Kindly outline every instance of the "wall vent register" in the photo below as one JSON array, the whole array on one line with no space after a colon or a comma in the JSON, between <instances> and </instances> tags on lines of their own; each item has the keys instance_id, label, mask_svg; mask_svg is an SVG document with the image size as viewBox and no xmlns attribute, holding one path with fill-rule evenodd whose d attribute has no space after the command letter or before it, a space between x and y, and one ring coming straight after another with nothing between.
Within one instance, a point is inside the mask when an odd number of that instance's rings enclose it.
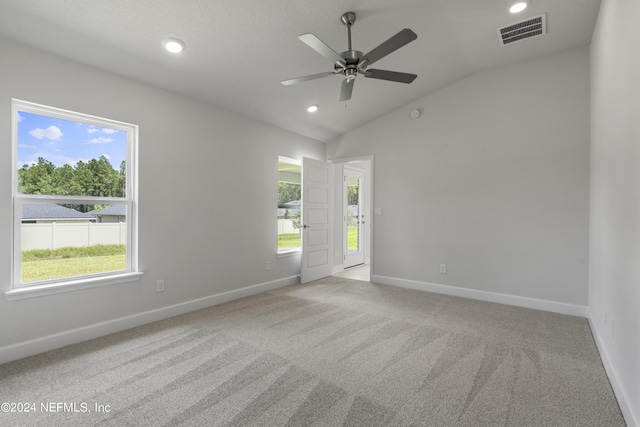
<instances>
[{"instance_id":1,"label":"wall vent register","mask_svg":"<svg viewBox=\"0 0 640 427\"><path fill-rule=\"evenodd\" d=\"M503 46L532 37L541 36L546 34L546 13L533 18L529 18L497 29L500 42Z\"/></svg>"}]
</instances>

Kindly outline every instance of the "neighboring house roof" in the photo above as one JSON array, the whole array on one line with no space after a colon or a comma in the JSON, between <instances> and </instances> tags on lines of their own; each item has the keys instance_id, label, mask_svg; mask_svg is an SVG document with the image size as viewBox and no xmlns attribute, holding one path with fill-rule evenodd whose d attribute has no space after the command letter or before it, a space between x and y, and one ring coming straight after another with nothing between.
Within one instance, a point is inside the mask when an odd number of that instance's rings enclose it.
<instances>
[{"instance_id":1,"label":"neighboring house roof","mask_svg":"<svg viewBox=\"0 0 640 427\"><path fill-rule=\"evenodd\" d=\"M32 220L75 219L89 219L93 218L93 215L87 213L83 213L66 207L51 203L25 203L22 207L22 220Z\"/></svg>"},{"instance_id":2,"label":"neighboring house roof","mask_svg":"<svg viewBox=\"0 0 640 427\"><path fill-rule=\"evenodd\" d=\"M126 216L126 205L110 205L106 207L106 208L99 211L91 211L94 217L95 216L111 215L116 216Z\"/></svg>"}]
</instances>

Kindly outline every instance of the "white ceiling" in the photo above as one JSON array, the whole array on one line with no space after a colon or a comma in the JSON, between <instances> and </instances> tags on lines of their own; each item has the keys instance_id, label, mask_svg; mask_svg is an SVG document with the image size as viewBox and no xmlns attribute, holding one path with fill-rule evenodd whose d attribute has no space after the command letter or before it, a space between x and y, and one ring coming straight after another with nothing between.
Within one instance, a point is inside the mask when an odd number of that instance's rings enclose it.
<instances>
[{"instance_id":1,"label":"white ceiling","mask_svg":"<svg viewBox=\"0 0 640 427\"><path fill-rule=\"evenodd\" d=\"M601 0L531 0L530 8L517 16L507 12L507 0L117 0L0 0L0 35L85 63L176 92L321 141L327 141L478 71L589 44ZM367 52L404 28L411 28L419 38L377 62L375 68L418 74L418 78L410 85L357 77L352 100L339 104L340 76L333 76L289 86L280 85L281 80L333 70L329 61L297 39L300 34L313 33L337 52L347 51L347 31L339 17L346 11L354 11L358 17L352 29L353 49ZM548 34L502 47L498 40L496 28L547 12ZM186 42L186 50L178 55L170 55L161 48L161 41L170 35ZM305 110L310 104L319 104L320 110L312 115Z\"/></svg>"}]
</instances>

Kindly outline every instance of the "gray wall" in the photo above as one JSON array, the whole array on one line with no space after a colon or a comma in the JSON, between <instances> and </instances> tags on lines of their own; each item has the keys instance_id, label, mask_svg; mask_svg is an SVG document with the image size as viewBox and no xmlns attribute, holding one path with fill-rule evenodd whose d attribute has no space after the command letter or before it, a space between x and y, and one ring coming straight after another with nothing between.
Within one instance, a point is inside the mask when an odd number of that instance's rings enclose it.
<instances>
[{"instance_id":1,"label":"gray wall","mask_svg":"<svg viewBox=\"0 0 640 427\"><path fill-rule=\"evenodd\" d=\"M640 3L636 0L603 0L591 47L591 154L590 267L589 302L592 326L608 371L621 402L628 424L640 426L640 305L640 81L640 53L638 40L640 40Z\"/></svg>"},{"instance_id":2,"label":"gray wall","mask_svg":"<svg viewBox=\"0 0 640 427\"><path fill-rule=\"evenodd\" d=\"M371 154L375 156L375 208L383 208L383 216L374 217L373 276L489 292L582 306L586 314L587 288L589 165L589 50L583 48L475 74L332 141L327 150L328 159ZM416 106L424 111L419 119L411 121L409 113ZM448 264L448 274L439 274L439 264Z\"/></svg>"},{"instance_id":3,"label":"gray wall","mask_svg":"<svg viewBox=\"0 0 640 427\"><path fill-rule=\"evenodd\" d=\"M11 101L12 97L139 125L139 218L140 268L145 273L141 281L16 301L0 298L0 348L49 336L48 345L63 342L61 334L79 328L237 289L299 275L300 256L277 257L277 169L278 155L294 158L308 157L325 160L325 144L180 97L164 91L0 39L1 64L0 103L0 133L4 140L0 149L0 290L10 290L11 236L12 210L11 201ZM166 292L155 293L156 279L165 279ZM266 261L272 261L272 271L265 271ZM172 223L184 224L180 227L166 228ZM228 227L229 219L238 226Z\"/></svg>"}]
</instances>

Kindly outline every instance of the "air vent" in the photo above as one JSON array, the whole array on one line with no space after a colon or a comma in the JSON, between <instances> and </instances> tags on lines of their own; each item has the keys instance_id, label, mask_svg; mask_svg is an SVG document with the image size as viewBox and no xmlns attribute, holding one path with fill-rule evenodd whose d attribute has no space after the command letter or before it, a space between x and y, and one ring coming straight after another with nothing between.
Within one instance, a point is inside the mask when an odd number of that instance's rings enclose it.
<instances>
[{"instance_id":1,"label":"air vent","mask_svg":"<svg viewBox=\"0 0 640 427\"><path fill-rule=\"evenodd\" d=\"M543 15L517 22L501 28L498 28L498 32L500 43L504 46L521 40L546 34L546 14L541 14Z\"/></svg>"}]
</instances>

